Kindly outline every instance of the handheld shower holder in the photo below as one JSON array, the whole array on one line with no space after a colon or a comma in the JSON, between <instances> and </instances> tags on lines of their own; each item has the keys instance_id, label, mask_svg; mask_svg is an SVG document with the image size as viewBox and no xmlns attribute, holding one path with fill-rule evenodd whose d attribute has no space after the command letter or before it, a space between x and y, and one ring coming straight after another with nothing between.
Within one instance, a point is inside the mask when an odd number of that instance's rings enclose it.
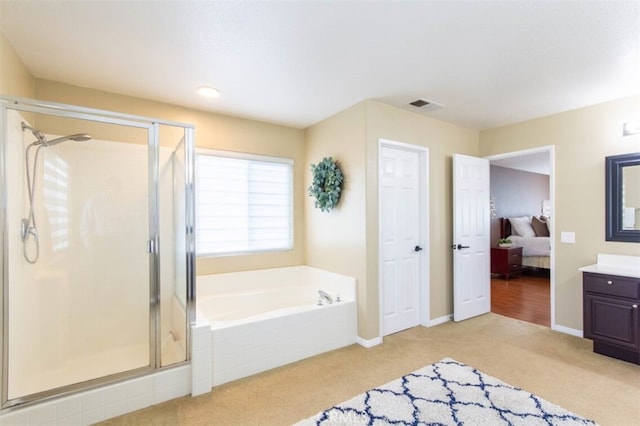
<instances>
[{"instance_id":1,"label":"handheld shower holder","mask_svg":"<svg viewBox=\"0 0 640 426\"><path fill-rule=\"evenodd\" d=\"M38 233L37 228L29 226L29 222L28 219L23 218L21 221L21 238L24 243L28 238L30 234L31 235L33 236L35 241L38 241Z\"/></svg>"},{"instance_id":2,"label":"handheld shower holder","mask_svg":"<svg viewBox=\"0 0 640 426\"><path fill-rule=\"evenodd\" d=\"M26 240L29 233L29 223L27 219L23 218L21 221L21 238L23 242Z\"/></svg>"}]
</instances>

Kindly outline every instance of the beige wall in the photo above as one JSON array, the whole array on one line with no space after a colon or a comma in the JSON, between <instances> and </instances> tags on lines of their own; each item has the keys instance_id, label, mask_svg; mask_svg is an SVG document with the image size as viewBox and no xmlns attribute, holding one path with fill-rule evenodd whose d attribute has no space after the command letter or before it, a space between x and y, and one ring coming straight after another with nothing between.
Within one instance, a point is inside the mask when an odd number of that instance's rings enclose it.
<instances>
[{"instance_id":1,"label":"beige wall","mask_svg":"<svg viewBox=\"0 0 640 426\"><path fill-rule=\"evenodd\" d=\"M305 133L307 166L305 167L304 184L307 189L312 183L310 165L319 163L324 157L331 157L339 163L345 177L340 200L336 208L330 212L323 212L314 207L314 199L306 195L305 207L306 263L311 266L354 277L357 281L359 335L371 336L369 305L365 300L368 290L365 251L367 240L365 224L365 177L366 173L365 158L365 103L360 103L355 106L339 113L307 129Z\"/></svg>"},{"instance_id":2,"label":"beige wall","mask_svg":"<svg viewBox=\"0 0 640 426\"><path fill-rule=\"evenodd\" d=\"M478 132L428 117L396 108L377 102L369 101L367 111L367 233L368 238L367 251L369 282L370 288L377 288L378 256L378 139L380 138L427 147L429 151L429 210L430 316L431 320L453 313L453 270L451 245L452 241L452 163L454 153L478 156ZM377 302L377 290L370 302Z\"/></svg>"},{"instance_id":3,"label":"beige wall","mask_svg":"<svg viewBox=\"0 0 640 426\"><path fill-rule=\"evenodd\" d=\"M30 98L34 98L34 79L9 42L0 30L0 95L13 97Z\"/></svg>"},{"instance_id":4,"label":"beige wall","mask_svg":"<svg viewBox=\"0 0 640 426\"><path fill-rule=\"evenodd\" d=\"M294 160L294 246L293 251L243 256L201 258L197 260L197 275L225 272L298 265L304 264L304 251L303 206L304 198L305 146L302 130L245 119L210 113L142 99L73 86L61 83L37 79L35 85L35 99L101 109L118 112L194 124L195 128L195 145L199 147L285 157ZM40 124L46 125L48 131L53 131L47 123L41 120ZM100 131L99 127L82 131Z\"/></svg>"},{"instance_id":5,"label":"beige wall","mask_svg":"<svg viewBox=\"0 0 640 426\"><path fill-rule=\"evenodd\" d=\"M636 120L640 111L640 95L562 113L480 133L480 155L485 156L551 145L555 146L555 203L552 218L555 227L556 291L556 324L576 330L582 330L582 291L579 267L595 263L597 253L605 253L629 255L640 255L640 244L605 242L605 165L604 160L606 156L640 151L640 135L622 137L622 124L627 121ZM575 232L576 240L575 244L560 243L561 231Z\"/></svg>"},{"instance_id":6,"label":"beige wall","mask_svg":"<svg viewBox=\"0 0 640 426\"><path fill-rule=\"evenodd\" d=\"M430 234L430 315L432 319L452 313L452 293L451 224L452 208L451 187L452 153L478 155L478 132L463 128L372 101L365 101L307 129L305 136L308 151L307 158L310 163L316 163L326 156L332 156L340 162L346 174L346 184L339 207L330 213L324 213L314 208L311 198L306 202L307 264L356 277L358 281L359 335L365 339L372 339L379 336L378 257L378 139L382 138L429 148ZM311 175L307 173L305 183L310 185Z\"/></svg>"}]
</instances>

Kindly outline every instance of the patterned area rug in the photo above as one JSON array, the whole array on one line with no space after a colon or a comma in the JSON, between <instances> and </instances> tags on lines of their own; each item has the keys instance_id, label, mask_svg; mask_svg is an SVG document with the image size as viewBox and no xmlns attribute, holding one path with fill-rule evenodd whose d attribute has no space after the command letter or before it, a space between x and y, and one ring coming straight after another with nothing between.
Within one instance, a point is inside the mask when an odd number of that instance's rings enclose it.
<instances>
[{"instance_id":1,"label":"patterned area rug","mask_svg":"<svg viewBox=\"0 0 640 426\"><path fill-rule=\"evenodd\" d=\"M320 425L414 425L524 425L528 426L547 425L596 425L593 421L581 417L532 394L512 386L470 367L449 358L445 359L362 394L300 422L295 426Z\"/></svg>"}]
</instances>

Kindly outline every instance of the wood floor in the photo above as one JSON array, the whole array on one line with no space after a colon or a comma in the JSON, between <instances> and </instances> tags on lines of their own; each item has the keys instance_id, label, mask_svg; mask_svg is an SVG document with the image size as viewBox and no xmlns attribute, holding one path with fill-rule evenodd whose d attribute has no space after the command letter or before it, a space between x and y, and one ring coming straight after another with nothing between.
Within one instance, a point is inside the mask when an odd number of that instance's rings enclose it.
<instances>
[{"instance_id":1,"label":"wood floor","mask_svg":"<svg viewBox=\"0 0 640 426\"><path fill-rule=\"evenodd\" d=\"M523 274L521 278L512 278L507 280L502 276L492 276L491 281L491 312L512 318L518 319L532 323L550 327L550 282L548 277Z\"/></svg>"}]
</instances>

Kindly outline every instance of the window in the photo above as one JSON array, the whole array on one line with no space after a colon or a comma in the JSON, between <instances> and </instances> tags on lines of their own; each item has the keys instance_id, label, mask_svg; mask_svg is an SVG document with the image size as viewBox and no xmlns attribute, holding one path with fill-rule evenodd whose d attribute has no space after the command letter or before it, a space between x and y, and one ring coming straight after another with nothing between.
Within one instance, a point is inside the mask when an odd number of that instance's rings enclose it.
<instances>
[{"instance_id":1,"label":"window","mask_svg":"<svg viewBox=\"0 0 640 426\"><path fill-rule=\"evenodd\" d=\"M199 150L196 157L196 255L218 255L287 250L292 249L293 233L293 199L292 190L293 160L205 150Z\"/></svg>"}]
</instances>

